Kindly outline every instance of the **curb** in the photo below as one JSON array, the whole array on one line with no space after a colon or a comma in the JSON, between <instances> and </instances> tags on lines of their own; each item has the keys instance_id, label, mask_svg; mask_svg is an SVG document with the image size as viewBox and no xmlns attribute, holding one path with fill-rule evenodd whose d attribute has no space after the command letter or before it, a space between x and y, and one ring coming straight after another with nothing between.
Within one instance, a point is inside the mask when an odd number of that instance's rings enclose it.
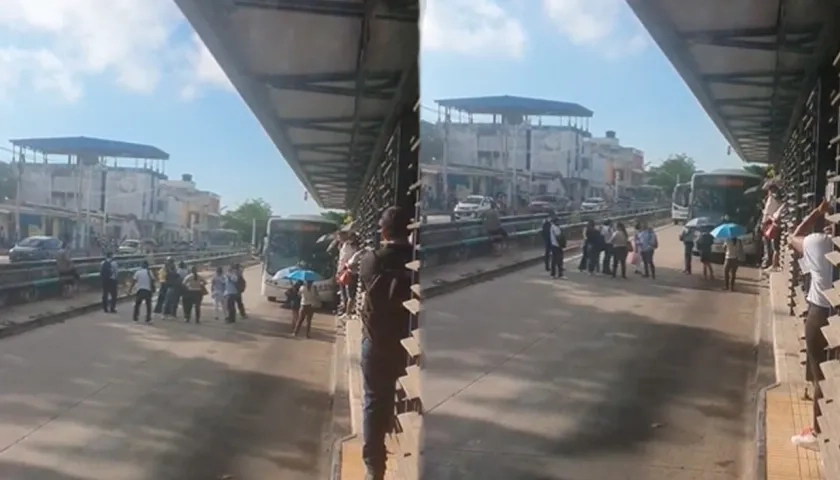
<instances>
[{"instance_id":1,"label":"curb","mask_svg":"<svg viewBox=\"0 0 840 480\"><path fill-rule=\"evenodd\" d=\"M49 313L18 323L7 325L0 330L0 339L18 335L33 330L46 326L62 323L69 319L95 311L101 308L101 302L97 302L77 307L74 307L67 310L55 313ZM133 294L123 294L117 296L116 302L119 304L125 303L126 300L133 298ZM249 265L244 268L247 269L255 265Z\"/></svg>"}]
</instances>

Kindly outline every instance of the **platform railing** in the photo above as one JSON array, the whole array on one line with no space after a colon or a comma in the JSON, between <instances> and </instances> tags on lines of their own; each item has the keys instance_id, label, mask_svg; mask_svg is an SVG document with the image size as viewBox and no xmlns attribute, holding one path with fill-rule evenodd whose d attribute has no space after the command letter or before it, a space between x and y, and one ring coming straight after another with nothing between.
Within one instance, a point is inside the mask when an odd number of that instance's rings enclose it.
<instances>
[{"instance_id":1,"label":"platform railing","mask_svg":"<svg viewBox=\"0 0 840 480\"><path fill-rule=\"evenodd\" d=\"M30 302L60 294L61 290L58 270L55 261L46 261L42 262L25 262L32 265L28 267L23 264L10 264L0 270L0 307L9 304ZM154 271L163 266L167 258L171 258L177 262L184 262L187 266L200 265L225 265L244 262L252 257L249 249L236 249L225 251L171 252L143 255L119 256L114 258L118 265L119 282L123 282L146 260ZM74 267L79 275L82 286L99 284L102 257L94 258L74 259Z\"/></svg>"}]
</instances>

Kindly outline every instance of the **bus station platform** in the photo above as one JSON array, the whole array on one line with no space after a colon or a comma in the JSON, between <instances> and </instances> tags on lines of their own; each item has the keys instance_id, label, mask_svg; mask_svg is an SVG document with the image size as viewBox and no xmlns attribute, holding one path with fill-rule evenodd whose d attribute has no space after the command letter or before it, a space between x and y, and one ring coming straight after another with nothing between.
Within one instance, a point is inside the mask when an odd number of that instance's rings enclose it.
<instances>
[{"instance_id":1,"label":"bus station platform","mask_svg":"<svg viewBox=\"0 0 840 480\"><path fill-rule=\"evenodd\" d=\"M678 240L679 226L660 229L656 281L629 273L627 280L578 273L575 265L567 266L568 279L552 280L541 264L426 301L423 328L425 358L422 387L425 443L422 459L424 476L443 480L464 478L505 479L708 479L754 478L756 395L767 374L755 359L762 343L756 329L760 300L767 292L756 269L742 267L735 293L722 290L720 265L716 283L705 283L696 263L692 277L682 273L682 245Z\"/></svg>"}]
</instances>

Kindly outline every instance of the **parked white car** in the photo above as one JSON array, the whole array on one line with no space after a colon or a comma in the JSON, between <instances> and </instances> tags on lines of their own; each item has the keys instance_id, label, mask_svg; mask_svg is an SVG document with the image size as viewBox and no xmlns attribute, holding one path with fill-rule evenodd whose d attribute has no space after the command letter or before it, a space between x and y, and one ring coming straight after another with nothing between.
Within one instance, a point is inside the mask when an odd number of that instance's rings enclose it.
<instances>
[{"instance_id":1,"label":"parked white car","mask_svg":"<svg viewBox=\"0 0 840 480\"><path fill-rule=\"evenodd\" d=\"M458 202L454 209L452 216L452 221L480 219L484 213L492 208L493 200L489 197L477 195L470 195Z\"/></svg>"},{"instance_id":2,"label":"parked white car","mask_svg":"<svg viewBox=\"0 0 840 480\"><path fill-rule=\"evenodd\" d=\"M608 208L607 203L603 198L599 197L591 197L586 199L581 203L580 208L581 211L596 211L605 210Z\"/></svg>"}]
</instances>

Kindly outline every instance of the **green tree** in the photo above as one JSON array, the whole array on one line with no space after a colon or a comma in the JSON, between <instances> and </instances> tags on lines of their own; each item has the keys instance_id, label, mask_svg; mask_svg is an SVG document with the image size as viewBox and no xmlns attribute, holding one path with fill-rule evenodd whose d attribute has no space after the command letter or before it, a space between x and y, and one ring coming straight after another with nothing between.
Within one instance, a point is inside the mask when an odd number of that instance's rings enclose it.
<instances>
[{"instance_id":1,"label":"green tree","mask_svg":"<svg viewBox=\"0 0 840 480\"><path fill-rule=\"evenodd\" d=\"M256 221L257 240L261 240L267 227L267 223L272 214L271 206L262 198L258 198L247 200L232 210L225 212L222 216L222 227L238 231L243 241L250 242L252 230L252 223Z\"/></svg>"},{"instance_id":2,"label":"green tree","mask_svg":"<svg viewBox=\"0 0 840 480\"><path fill-rule=\"evenodd\" d=\"M350 219L349 213L345 211L329 210L320 213L322 216L327 219L334 222L339 225L344 225L348 223Z\"/></svg>"},{"instance_id":3,"label":"green tree","mask_svg":"<svg viewBox=\"0 0 840 480\"><path fill-rule=\"evenodd\" d=\"M660 187L667 193L672 192L677 183L683 183L688 182L696 171L694 160L684 153L682 154L672 154L660 164L655 166L650 167L648 174L648 184Z\"/></svg>"},{"instance_id":4,"label":"green tree","mask_svg":"<svg viewBox=\"0 0 840 480\"><path fill-rule=\"evenodd\" d=\"M772 166L759 164L747 164L742 168L746 171L760 176L764 178L772 178L774 174Z\"/></svg>"},{"instance_id":5,"label":"green tree","mask_svg":"<svg viewBox=\"0 0 840 480\"><path fill-rule=\"evenodd\" d=\"M0 162L0 202L14 199L16 195L17 187L16 175L12 164L4 162Z\"/></svg>"}]
</instances>

